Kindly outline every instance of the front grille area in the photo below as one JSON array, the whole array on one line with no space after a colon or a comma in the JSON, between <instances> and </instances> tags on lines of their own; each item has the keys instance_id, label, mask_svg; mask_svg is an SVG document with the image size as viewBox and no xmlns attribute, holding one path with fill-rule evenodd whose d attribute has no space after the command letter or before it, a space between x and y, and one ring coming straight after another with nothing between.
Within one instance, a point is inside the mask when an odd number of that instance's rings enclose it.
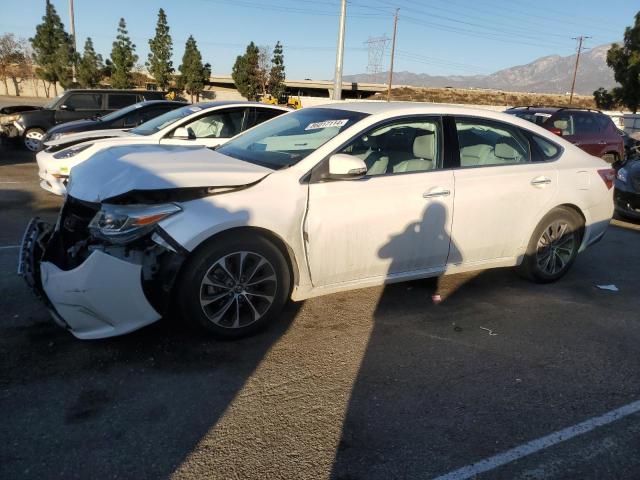
<instances>
[{"instance_id":1,"label":"front grille area","mask_svg":"<svg viewBox=\"0 0 640 480\"><path fill-rule=\"evenodd\" d=\"M68 270L76 267L82 263L86 257L86 247L90 240L88 225L100 208L100 204L81 201L69 196L68 195L59 216L59 228L52 234L45 251L43 261L50 261L63 270Z\"/></svg>"}]
</instances>

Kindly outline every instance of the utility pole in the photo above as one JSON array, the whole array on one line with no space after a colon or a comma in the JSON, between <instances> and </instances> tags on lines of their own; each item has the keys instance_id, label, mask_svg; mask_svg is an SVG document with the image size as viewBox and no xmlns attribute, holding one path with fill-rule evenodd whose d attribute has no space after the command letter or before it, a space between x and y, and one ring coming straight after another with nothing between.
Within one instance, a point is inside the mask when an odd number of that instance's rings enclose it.
<instances>
[{"instance_id":1,"label":"utility pole","mask_svg":"<svg viewBox=\"0 0 640 480\"><path fill-rule=\"evenodd\" d=\"M575 86L580 56L582 48L583 41L592 37L585 36L580 36L578 37L573 37L574 40L578 40L578 47L575 65L573 77L571 90L569 102L569 106L571 107L574 94Z\"/></svg>"},{"instance_id":2,"label":"utility pole","mask_svg":"<svg viewBox=\"0 0 640 480\"><path fill-rule=\"evenodd\" d=\"M69 0L69 4L70 26L70 31L72 38L74 55L77 51L74 15L74 0ZM72 79L75 84L76 81L76 71L75 62L72 62Z\"/></svg>"},{"instance_id":3,"label":"utility pole","mask_svg":"<svg viewBox=\"0 0 640 480\"><path fill-rule=\"evenodd\" d=\"M392 45L390 61L390 66L388 80L387 102L391 101L390 100L392 85L393 75L394 61L395 47L396 43L397 25L399 12L399 8L396 8L394 19L394 25L392 41Z\"/></svg>"},{"instance_id":4,"label":"utility pole","mask_svg":"<svg viewBox=\"0 0 640 480\"><path fill-rule=\"evenodd\" d=\"M346 0L341 0L341 11L339 24L338 41L335 70L333 93L332 99L336 100L341 100L342 94L342 73L343 69L344 47L346 12Z\"/></svg>"}]
</instances>

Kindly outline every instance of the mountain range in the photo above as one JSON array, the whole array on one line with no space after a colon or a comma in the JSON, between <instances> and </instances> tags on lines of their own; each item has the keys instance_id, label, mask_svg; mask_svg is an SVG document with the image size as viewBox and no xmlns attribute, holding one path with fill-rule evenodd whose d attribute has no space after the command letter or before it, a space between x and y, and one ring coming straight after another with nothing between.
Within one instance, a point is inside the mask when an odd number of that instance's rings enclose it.
<instances>
[{"instance_id":1,"label":"mountain range","mask_svg":"<svg viewBox=\"0 0 640 480\"><path fill-rule=\"evenodd\" d=\"M552 55L539 58L528 64L503 69L489 75L435 76L423 73L419 74L406 71L394 72L393 83L398 86L476 88L523 92L548 93L564 93L570 90L576 58L576 54L568 56ZM610 89L616 85L612 70L606 65L606 54L612 44L604 44L582 52L580 57L579 68L576 83L576 93L591 95L599 87ZM346 81L370 83L387 83L388 71L375 74L363 74L347 75L342 78Z\"/></svg>"}]
</instances>

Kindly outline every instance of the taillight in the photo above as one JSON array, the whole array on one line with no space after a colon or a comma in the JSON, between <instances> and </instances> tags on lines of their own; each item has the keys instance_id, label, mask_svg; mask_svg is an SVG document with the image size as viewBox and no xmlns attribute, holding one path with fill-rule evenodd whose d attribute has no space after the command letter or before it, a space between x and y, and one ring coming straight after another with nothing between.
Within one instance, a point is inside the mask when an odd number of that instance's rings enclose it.
<instances>
[{"instance_id":1,"label":"taillight","mask_svg":"<svg viewBox=\"0 0 640 480\"><path fill-rule=\"evenodd\" d=\"M598 173L606 185L609 190L613 187L616 176L616 170L614 169L599 169Z\"/></svg>"}]
</instances>

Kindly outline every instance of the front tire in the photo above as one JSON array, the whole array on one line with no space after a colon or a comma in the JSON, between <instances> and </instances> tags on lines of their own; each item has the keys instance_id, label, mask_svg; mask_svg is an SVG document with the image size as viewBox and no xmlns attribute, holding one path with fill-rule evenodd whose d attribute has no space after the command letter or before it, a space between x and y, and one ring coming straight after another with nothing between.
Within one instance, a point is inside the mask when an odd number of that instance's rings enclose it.
<instances>
[{"instance_id":1,"label":"front tire","mask_svg":"<svg viewBox=\"0 0 640 480\"><path fill-rule=\"evenodd\" d=\"M37 128L32 128L27 130L24 134L23 141L25 148L33 152L39 151L41 144L42 138L43 140L45 133L43 129Z\"/></svg>"},{"instance_id":2,"label":"front tire","mask_svg":"<svg viewBox=\"0 0 640 480\"><path fill-rule=\"evenodd\" d=\"M183 267L178 286L177 298L183 319L205 329L219 337L236 338L247 336L264 328L277 318L287 300L290 289L290 274L287 263L282 253L273 243L258 235L240 240L236 235L227 235L213 240L198 249L187 261Z\"/></svg>"},{"instance_id":3,"label":"front tire","mask_svg":"<svg viewBox=\"0 0 640 480\"><path fill-rule=\"evenodd\" d=\"M584 229L582 219L578 213L570 209L561 207L551 211L540 222L536 228L529 242L525 256L522 262L516 269L517 273L530 280L539 283L551 283L563 277L568 271L574 262L581 244Z\"/></svg>"}]
</instances>

